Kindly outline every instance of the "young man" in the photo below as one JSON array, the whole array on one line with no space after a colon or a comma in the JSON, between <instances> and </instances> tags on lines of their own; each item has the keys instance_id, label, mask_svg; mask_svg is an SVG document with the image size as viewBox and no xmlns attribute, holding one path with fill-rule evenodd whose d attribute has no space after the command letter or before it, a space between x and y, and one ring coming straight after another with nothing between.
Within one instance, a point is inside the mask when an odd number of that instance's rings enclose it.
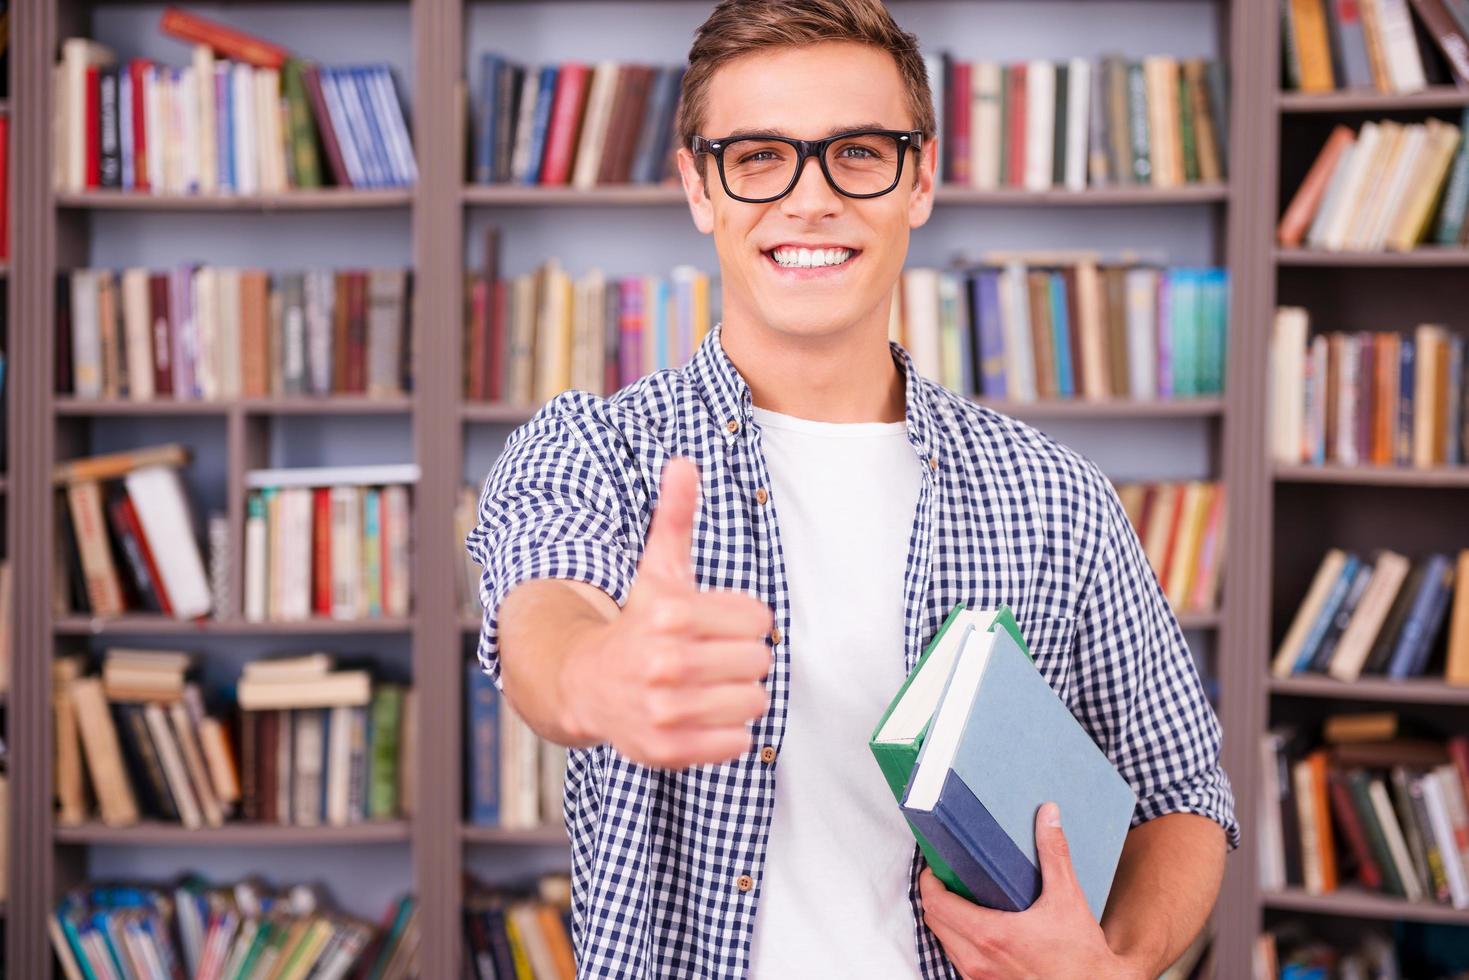
<instances>
[{"instance_id":1,"label":"young man","mask_svg":"<svg viewBox=\"0 0 1469 980\"><path fill-rule=\"evenodd\" d=\"M887 340L890 307L912 229L932 210L936 154L934 113L919 51L878 0L723 0L697 34L683 86L678 165L696 227L713 236L720 263L722 318L684 368L656 373L606 399L574 391L555 398L512 437L486 484L469 550L483 564L481 660L511 703L542 736L572 747L564 803L572 845L575 941L582 975L605 977L1154 978L1199 931L1217 895L1226 850L1238 839L1228 781L1218 766L1219 732L1181 634L1112 489L1096 467L1035 431L916 376L906 352ZM1053 806L1036 817L1044 895L1021 914L982 909L951 894L922 866L914 841L865 745L879 715L951 607L1011 606L1045 676L1140 797L1102 924L1093 920L1076 883Z\"/></svg>"}]
</instances>

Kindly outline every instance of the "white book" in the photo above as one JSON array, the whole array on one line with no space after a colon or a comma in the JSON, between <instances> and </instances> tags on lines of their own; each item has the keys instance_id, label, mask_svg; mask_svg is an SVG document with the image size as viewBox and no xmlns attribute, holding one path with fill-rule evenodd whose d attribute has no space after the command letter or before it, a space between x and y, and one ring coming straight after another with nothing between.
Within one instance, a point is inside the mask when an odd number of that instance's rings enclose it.
<instances>
[{"instance_id":1,"label":"white book","mask_svg":"<svg viewBox=\"0 0 1469 980\"><path fill-rule=\"evenodd\" d=\"M331 544L332 616L337 619L354 619L358 617L358 609L362 592L362 490L359 486L339 485L331 487L330 496L331 527L329 536Z\"/></svg>"},{"instance_id":2,"label":"white book","mask_svg":"<svg viewBox=\"0 0 1469 980\"><path fill-rule=\"evenodd\" d=\"M571 182L573 186L584 189L595 186L610 120L611 102L619 71L618 63L608 60L599 62L594 68L586 103L583 122L576 149Z\"/></svg>"},{"instance_id":3,"label":"white book","mask_svg":"<svg viewBox=\"0 0 1469 980\"><path fill-rule=\"evenodd\" d=\"M310 389L313 395L329 395L332 389L332 342L333 314L335 295L333 273L328 270L310 270L305 274L306 320Z\"/></svg>"},{"instance_id":4,"label":"white book","mask_svg":"<svg viewBox=\"0 0 1469 980\"><path fill-rule=\"evenodd\" d=\"M1304 380L1306 350L1309 327L1309 313L1302 307L1281 306L1277 309L1271 345L1271 384L1269 414L1272 420L1272 455L1276 462L1288 465L1299 464L1302 460L1302 435L1304 408L1302 387Z\"/></svg>"},{"instance_id":5,"label":"white book","mask_svg":"<svg viewBox=\"0 0 1469 980\"><path fill-rule=\"evenodd\" d=\"M144 705L144 716L151 739L155 745L169 790L177 806L181 822L186 828L197 829L203 826L203 820L199 805L194 795L180 750L172 734L164 709L160 703L154 702Z\"/></svg>"},{"instance_id":6,"label":"white book","mask_svg":"<svg viewBox=\"0 0 1469 980\"><path fill-rule=\"evenodd\" d=\"M155 397L151 334L148 270L134 267L123 270L121 277L122 323L126 339L127 377L129 398L134 401L150 401Z\"/></svg>"},{"instance_id":7,"label":"white book","mask_svg":"<svg viewBox=\"0 0 1469 980\"><path fill-rule=\"evenodd\" d=\"M135 94L133 88L133 75L129 70L125 70L119 73L118 84L118 112L120 175L120 185L124 191L134 190L136 183L135 135L133 129L133 109L134 99L140 97L142 93Z\"/></svg>"},{"instance_id":8,"label":"white book","mask_svg":"<svg viewBox=\"0 0 1469 980\"><path fill-rule=\"evenodd\" d=\"M289 826L294 818L293 793L295 782L293 778L293 767L295 759L294 742L295 729L293 713L285 712L280 715L277 728L276 823ZM241 709L256 710L247 706L244 696L246 685L242 684L236 689Z\"/></svg>"},{"instance_id":9,"label":"white book","mask_svg":"<svg viewBox=\"0 0 1469 980\"><path fill-rule=\"evenodd\" d=\"M323 715L318 709L292 711L294 731L294 754L292 806L292 822L295 826L312 827L320 825L322 812L322 794L324 778L323 765L324 742Z\"/></svg>"},{"instance_id":10,"label":"white book","mask_svg":"<svg viewBox=\"0 0 1469 980\"><path fill-rule=\"evenodd\" d=\"M179 73L178 108L182 170L182 182L185 193L198 194L201 189L198 100L199 81L192 66L181 69Z\"/></svg>"},{"instance_id":11,"label":"white book","mask_svg":"<svg viewBox=\"0 0 1469 980\"><path fill-rule=\"evenodd\" d=\"M420 469L417 464L373 464L365 465L259 469L246 471L246 487L252 489L301 486L305 487L381 485L414 483L419 479Z\"/></svg>"},{"instance_id":12,"label":"white book","mask_svg":"<svg viewBox=\"0 0 1469 980\"><path fill-rule=\"evenodd\" d=\"M1401 149L1391 172L1388 176L1382 194L1382 206L1375 214L1365 237L1364 248L1378 252L1385 247L1388 232L1400 219L1404 202L1413 186L1429 143L1427 126L1420 124L1410 124L1405 128Z\"/></svg>"},{"instance_id":13,"label":"white book","mask_svg":"<svg viewBox=\"0 0 1469 980\"><path fill-rule=\"evenodd\" d=\"M80 399L100 399L103 393L102 374L102 348L98 298L100 270L76 268L70 275L71 293L72 357L73 389L75 396Z\"/></svg>"},{"instance_id":14,"label":"white book","mask_svg":"<svg viewBox=\"0 0 1469 980\"><path fill-rule=\"evenodd\" d=\"M1025 170L1022 183L1025 189L1036 191L1049 189L1053 185L1055 106L1055 64L1046 60L1034 60L1027 63L1026 80Z\"/></svg>"},{"instance_id":15,"label":"white book","mask_svg":"<svg viewBox=\"0 0 1469 980\"><path fill-rule=\"evenodd\" d=\"M1376 8L1381 47L1388 76L1396 93L1416 92L1428 87L1407 0L1373 0Z\"/></svg>"},{"instance_id":16,"label":"white book","mask_svg":"<svg viewBox=\"0 0 1469 980\"><path fill-rule=\"evenodd\" d=\"M86 111L87 97L86 73L89 66L109 66L117 61L112 50L101 44L86 38L72 37L62 42L63 90L58 93L58 104L62 107L65 121L60 142L66 163L63 172L62 190L77 193L86 190L87 139L86 135L87 115Z\"/></svg>"},{"instance_id":17,"label":"white book","mask_svg":"<svg viewBox=\"0 0 1469 980\"><path fill-rule=\"evenodd\" d=\"M1339 191L1334 200L1332 213L1328 216L1320 238L1320 247L1335 251L1342 249L1350 226L1357 212L1362 187L1366 183L1382 133L1381 128L1376 122L1368 121L1361 127L1356 146L1349 159L1344 155L1343 162L1338 166L1348 168Z\"/></svg>"},{"instance_id":18,"label":"white book","mask_svg":"<svg viewBox=\"0 0 1469 980\"><path fill-rule=\"evenodd\" d=\"M247 516L245 524L245 579L244 616L247 621L258 622L267 619L267 601L268 591L267 570L269 566L267 549L268 537L267 517L258 516Z\"/></svg>"},{"instance_id":19,"label":"white book","mask_svg":"<svg viewBox=\"0 0 1469 980\"><path fill-rule=\"evenodd\" d=\"M412 592L410 583L411 569L410 541L411 537L411 522L407 487L401 485L391 485L384 488L382 494L382 511L384 523L383 548L384 565L387 575L384 599L384 615L391 617L407 617L410 612Z\"/></svg>"},{"instance_id":20,"label":"white book","mask_svg":"<svg viewBox=\"0 0 1469 980\"><path fill-rule=\"evenodd\" d=\"M232 85L233 89L232 121L234 156L234 189L240 195L256 195L260 190L259 167L254 144L257 130L255 118L255 91L254 70L250 65L238 62L233 65Z\"/></svg>"},{"instance_id":21,"label":"white book","mask_svg":"<svg viewBox=\"0 0 1469 980\"><path fill-rule=\"evenodd\" d=\"M1001 106L1003 69L999 62L981 61L972 65L971 149L970 175L972 184L980 189L997 189L999 184L1001 153L1004 144L1001 126L1003 111Z\"/></svg>"},{"instance_id":22,"label":"white book","mask_svg":"<svg viewBox=\"0 0 1469 980\"><path fill-rule=\"evenodd\" d=\"M241 332L240 311L241 305L240 270L236 268L219 268L217 272L217 340L216 381L221 398L236 399L242 395L241 354Z\"/></svg>"},{"instance_id":23,"label":"white book","mask_svg":"<svg viewBox=\"0 0 1469 980\"><path fill-rule=\"evenodd\" d=\"M1001 282L998 290L1006 356L1006 390L1009 398L1022 403L1033 403L1037 397L1033 342L1031 338L1029 300L1026 265L1015 260L1007 264L1001 273Z\"/></svg>"},{"instance_id":24,"label":"white book","mask_svg":"<svg viewBox=\"0 0 1469 980\"><path fill-rule=\"evenodd\" d=\"M194 319L198 343L195 374L203 399L212 401L222 398L217 375L224 356L218 346L218 315L219 307L217 286L218 282L217 275L213 267L201 266L192 271L195 314Z\"/></svg>"},{"instance_id":25,"label":"white book","mask_svg":"<svg viewBox=\"0 0 1469 980\"><path fill-rule=\"evenodd\" d=\"M365 164L358 153L349 122L347 109L333 69L324 68L320 71L319 79L332 126L337 136L350 185L357 188L370 186Z\"/></svg>"},{"instance_id":26,"label":"white book","mask_svg":"<svg viewBox=\"0 0 1469 980\"><path fill-rule=\"evenodd\" d=\"M280 138L278 104L279 96L278 73L268 68L257 68L254 73L255 90L254 117L257 139L255 148L257 153L259 178L259 193L272 194L285 190L283 150Z\"/></svg>"},{"instance_id":27,"label":"white book","mask_svg":"<svg viewBox=\"0 0 1469 980\"><path fill-rule=\"evenodd\" d=\"M215 101L215 67L213 50L208 44L194 44L193 49L192 66L195 83L195 108L197 124L199 162L199 193L212 194L218 191L218 170Z\"/></svg>"},{"instance_id":28,"label":"white book","mask_svg":"<svg viewBox=\"0 0 1469 980\"><path fill-rule=\"evenodd\" d=\"M1284 847L1284 830L1281 820L1281 788L1279 778L1278 759L1283 740L1278 733L1266 733L1260 740L1260 768L1262 788L1258 803L1258 825L1260 829L1259 862L1260 886L1265 891L1279 890L1286 886Z\"/></svg>"},{"instance_id":29,"label":"white book","mask_svg":"<svg viewBox=\"0 0 1469 980\"><path fill-rule=\"evenodd\" d=\"M1156 337L1158 270L1149 268L1130 268L1125 272L1126 322L1129 376L1132 387L1131 397L1138 400L1150 400L1157 397L1157 370Z\"/></svg>"},{"instance_id":30,"label":"white book","mask_svg":"<svg viewBox=\"0 0 1469 980\"><path fill-rule=\"evenodd\" d=\"M210 513L207 519L208 560L212 610L214 618L220 619L232 615L232 602L233 592L230 575L234 558L230 527L227 515L221 512Z\"/></svg>"},{"instance_id":31,"label":"white book","mask_svg":"<svg viewBox=\"0 0 1469 980\"><path fill-rule=\"evenodd\" d=\"M148 64L143 71L143 97L145 142L148 154L146 165L150 194L161 194L166 190L163 169L163 153L161 149L166 138L164 128L165 114L162 110L160 101L161 91L158 66Z\"/></svg>"},{"instance_id":32,"label":"white book","mask_svg":"<svg viewBox=\"0 0 1469 980\"><path fill-rule=\"evenodd\" d=\"M305 681L324 676L331 671L333 664L332 655L323 651L298 656L247 661L241 668L241 679L276 682Z\"/></svg>"},{"instance_id":33,"label":"white book","mask_svg":"<svg viewBox=\"0 0 1469 980\"><path fill-rule=\"evenodd\" d=\"M124 479L128 495L134 507L168 595L176 618L188 619L207 614L212 606L208 579L193 528L189 505L178 470L168 466L145 466L129 472Z\"/></svg>"},{"instance_id":34,"label":"white book","mask_svg":"<svg viewBox=\"0 0 1469 980\"><path fill-rule=\"evenodd\" d=\"M211 783L201 747L188 709L181 700L168 707L168 718L204 822L211 827L223 826L224 814Z\"/></svg>"},{"instance_id":35,"label":"white book","mask_svg":"<svg viewBox=\"0 0 1469 980\"><path fill-rule=\"evenodd\" d=\"M350 821L349 802L354 718L357 708L338 705L330 709L327 745L328 757L326 779L326 822L332 826L346 826Z\"/></svg>"},{"instance_id":36,"label":"white book","mask_svg":"<svg viewBox=\"0 0 1469 980\"><path fill-rule=\"evenodd\" d=\"M1382 829L1392 862L1403 884L1407 899L1411 901L1421 901L1424 897L1423 888L1411 859L1404 834L1382 779L1374 777L1368 787L1368 795L1375 816Z\"/></svg>"},{"instance_id":37,"label":"white book","mask_svg":"<svg viewBox=\"0 0 1469 980\"><path fill-rule=\"evenodd\" d=\"M901 290L904 316L904 329L908 350L921 377L937 381L942 375L942 363L939 316L938 271L931 268L915 267L904 270Z\"/></svg>"},{"instance_id":38,"label":"white book","mask_svg":"<svg viewBox=\"0 0 1469 980\"><path fill-rule=\"evenodd\" d=\"M1384 120L1379 124L1380 136L1374 159L1367 168L1358 192L1358 204L1347 227L1342 243L1344 249L1361 250L1366 248L1369 232L1384 204L1388 184L1394 171L1406 133L1406 127L1390 120Z\"/></svg>"},{"instance_id":39,"label":"white book","mask_svg":"<svg viewBox=\"0 0 1469 980\"><path fill-rule=\"evenodd\" d=\"M283 577L279 585L281 597L280 619L303 620L311 617L311 590L313 530L313 490L307 487L287 487L280 491L282 529L279 541L282 562L277 566Z\"/></svg>"},{"instance_id":40,"label":"white book","mask_svg":"<svg viewBox=\"0 0 1469 980\"><path fill-rule=\"evenodd\" d=\"M1451 824L1458 828L1469 827L1469 803L1466 803L1465 790L1455 765L1446 763L1436 767L1435 772L1443 788ZM1469 878L1469 836L1462 836L1456 833L1456 840L1458 844L1460 860Z\"/></svg>"},{"instance_id":41,"label":"white book","mask_svg":"<svg viewBox=\"0 0 1469 980\"><path fill-rule=\"evenodd\" d=\"M369 704L371 696L371 677L367 671L351 670L334 672L321 678L308 681L264 681L241 678L236 690L239 707L243 710L265 710L331 707L340 705L357 706Z\"/></svg>"},{"instance_id":42,"label":"white book","mask_svg":"<svg viewBox=\"0 0 1469 980\"><path fill-rule=\"evenodd\" d=\"M1357 453L1355 416L1358 398L1358 370L1360 363L1360 340L1355 334L1342 334L1339 339L1337 402L1330 410L1335 412L1337 444L1334 448L1337 461L1346 466L1355 466L1358 462Z\"/></svg>"},{"instance_id":43,"label":"white book","mask_svg":"<svg viewBox=\"0 0 1469 980\"><path fill-rule=\"evenodd\" d=\"M1090 99L1092 91L1090 62L1082 58L1073 58L1068 63L1067 83L1068 87L1067 123L1065 160L1065 186L1072 191L1083 191L1087 185L1089 142L1089 125L1091 117Z\"/></svg>"},{"instance_id":44,"label":"white book","mask_svg":"<svg viewBox=\"0 0 1469 980\"><path fill-rule=\"evenodd\" d=\"M1469 908L1469 876L1458 849L1448 801L1448 787L1436 771L1424 775L1421 782L1425 806L1428 812L1434 842L1439 850L1450 893L1450 902L1454 908L1463 909Z\"/></svg>"}]
</instances>

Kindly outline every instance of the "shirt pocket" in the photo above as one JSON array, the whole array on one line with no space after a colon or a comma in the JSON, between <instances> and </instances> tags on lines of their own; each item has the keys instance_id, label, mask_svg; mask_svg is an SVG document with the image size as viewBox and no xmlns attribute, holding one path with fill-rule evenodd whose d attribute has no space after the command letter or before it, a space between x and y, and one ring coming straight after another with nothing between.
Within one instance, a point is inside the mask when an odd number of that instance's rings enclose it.
<instances>
[{"instance_id":1,"label":"shirt pocket","mask_svg":"<svg viewBox=\"0 0 1469 980\"><path fill-rule=\"evenodd\" d=\"M1048 617L1035 621L1023 628L1023 633L1037 668L1049 685L1068 706L1071 702L1075 657L1076 617Z\"/></svg>"}]
</instances>

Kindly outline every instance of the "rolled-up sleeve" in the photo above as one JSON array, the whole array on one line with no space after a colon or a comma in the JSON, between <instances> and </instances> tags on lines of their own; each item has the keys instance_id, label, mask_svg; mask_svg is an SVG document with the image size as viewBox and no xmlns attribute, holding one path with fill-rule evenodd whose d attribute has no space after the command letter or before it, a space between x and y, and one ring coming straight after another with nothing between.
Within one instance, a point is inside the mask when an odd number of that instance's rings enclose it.
<instances>
[{"instance_id":1,"label":"rolled-up sleeve","mask_svg":"<svg viewBox=\"0 0 1469 980\"><path fill-rule=\"evenodd\" d=\"M498 608L505 597L516 585L539 578L582 581L601 589L622 606L635 573L635 558L615 485L591 444L606 441L597 421L562 409L555 399L526 424L514 431L488 476L479 499L476 525L464 540L468 552L483 569L478 582L483 613L477 657L497 687L501 689Z\"/></svg>"},{"instance_id":2,"label":"rolled-up sleeve","mask_svg":"<svg viewBox=\"0 0 1469 980\"><path fill-rule=\"evenodd\" d=\"M1230 782L1220 764L1220 727L1178 623L1111 485L1102 479L1101 495L1102 542L1082 607L1077 653L1082 681L1077 713L1138 796L1133 826L1169 813L1195 813L1212 819L1224 828L1230 848L1238 847L1240 834Z\"/></svg>"}]
</instances>

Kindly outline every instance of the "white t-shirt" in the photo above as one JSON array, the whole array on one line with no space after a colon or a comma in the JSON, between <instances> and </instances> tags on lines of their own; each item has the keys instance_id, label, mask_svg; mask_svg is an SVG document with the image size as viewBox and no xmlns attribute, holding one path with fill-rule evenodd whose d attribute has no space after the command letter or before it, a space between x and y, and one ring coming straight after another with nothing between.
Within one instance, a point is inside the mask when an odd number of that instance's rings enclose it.
<instances>
[{"instance_id":1,"label":"white t-shirt","mask_svg":"<svg viewBox=\"0 0 1469 980\"><path fill-rule=\"evenodd\" d=\"M920 977L909 893L909 868L915 842L867 745L871 731L904 679L904 575L921 482L920 466L902 423L823 423L782 415L755 407L783 551L790 598L790 708L775 771L775 805L752 942L750 978L842 977L846 980L897 980Z\"/></svg>"}]
</instances>

